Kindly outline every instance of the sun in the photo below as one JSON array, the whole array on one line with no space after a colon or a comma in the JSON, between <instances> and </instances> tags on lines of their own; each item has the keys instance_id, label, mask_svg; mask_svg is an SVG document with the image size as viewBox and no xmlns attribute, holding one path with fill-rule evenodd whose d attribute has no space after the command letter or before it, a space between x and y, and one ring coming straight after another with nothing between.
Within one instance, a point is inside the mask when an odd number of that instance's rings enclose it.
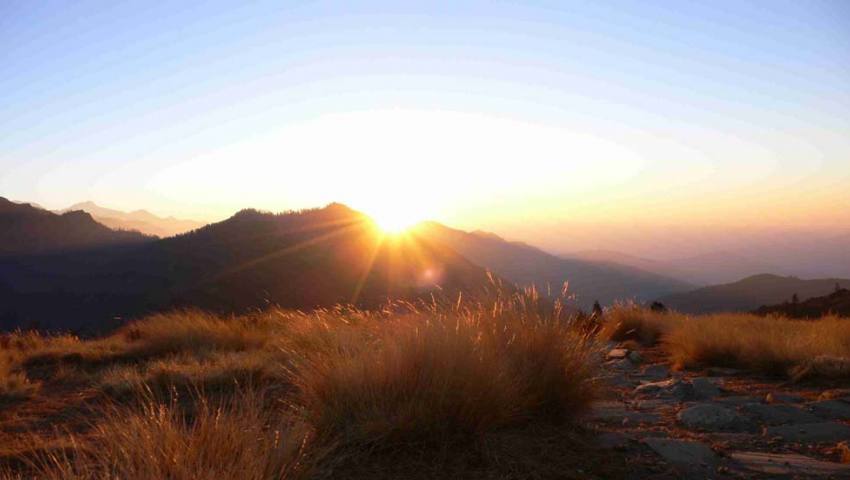
<instances>
[{"instance_id":1,"label":"sun","mask_svg":"<svg viewBox=\"0 0 850 480\"><path fill-rule=\"evenodd\" d=\"M384 211L372 212L371 216L382 231L388 234L394 234L401 233L423 220L410 212L408 212L392 209L388 209Z\"/></svg>"}]
</instances>

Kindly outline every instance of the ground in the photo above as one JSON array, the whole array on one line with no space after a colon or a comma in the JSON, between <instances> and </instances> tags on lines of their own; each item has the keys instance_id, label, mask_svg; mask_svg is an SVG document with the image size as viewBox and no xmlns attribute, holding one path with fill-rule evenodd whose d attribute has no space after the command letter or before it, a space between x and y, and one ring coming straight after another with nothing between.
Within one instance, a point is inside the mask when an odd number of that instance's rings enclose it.
<instances>
[{"instance_id":1,"label":"ground","mask_svg":"<svg viewBox=\"0 0 850 480\"><path fill-rule=\"evenodd\" d=\"M605 363L606 379L612 386L610 397L597 403L589 419L599 446L625 458L630 467L626 478L644 479L709 478L850 478L850 466L846 442L850 440L850 389L838 383L794 384L733 369L708 369L700 371L674 372L666 362L663 353L655 348L631 352L624 348L612 348Z\"/></svg>"}]
</instances>

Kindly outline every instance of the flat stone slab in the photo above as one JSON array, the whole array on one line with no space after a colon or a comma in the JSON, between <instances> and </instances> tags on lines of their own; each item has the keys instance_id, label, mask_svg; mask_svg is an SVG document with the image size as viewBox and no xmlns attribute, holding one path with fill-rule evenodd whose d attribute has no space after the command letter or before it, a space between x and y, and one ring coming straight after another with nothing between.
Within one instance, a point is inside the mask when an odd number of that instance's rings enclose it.
<instances>
[{"instance_id":1,"label":"flat stone slab","mask_svg":"<svg viewBox=\"0 0 850 480\"><path fill-rule=\"evenodd\" d=\"M644 383L636 387L634 391L635 395L645 395L659 397L664 397L673 398L679 400L684 400L693 398L693 386L679 379L673 378L667 380L656 382L650 382Z\"/></svg>"},{"instance_id":2,"label":"flat stone slab","mask_svg":"<svg viewBox=\"0 0 850 480\"><path fill-rule=\"evenodd\" d=\"M833 442L847 440L850 436L850 427L840 423L834 422L821 422L816 423L776 426L766 428L764 432L766 436L773 437L780 437L785 440L795 442Z\"/></svg>"},{"instance_id":3,"label":"flat stone slab","mask_svg":"<svg viewBox=\"0 0 850 480\"><path fill-rule=\"evenodd\" d=\"M590 419L605 423L639 424L656 423L662 419L658 414L628 410L625 405L619 402L600 402L595 404L590 414Z\"/></svg>"},{"instance_id":4,"label":"flat stone slab","mask_svg":"<svg viewBox=\"0 0 850 480\"><path fill-rule=\"evenodd\" d=\"M712 404L698 404L681 410L677 416L679 422L691 429L713 432L720 431L743 431L752 430L754 426L750 420L731 409L723 406Z\"/></svg>"},{"instance_id":5,"label":"flat stone slab","mask_svg":"<svg viewBox=\"0 0 850 480\"><path fill-rule=\"evenodd\" d=\"M769 404L778 403L802 403L805 399L799 395L780 392L769 392L765 397L764 401Z\"/></svg>"},{"instance_id":6,"label":"flat stone slab","mask_svg":"<svg viewBox=\"0 0 850 480\"><path fill-rule=\"evenodd\" d=\"M632 388L635 386L636 382L627 377L623 372L617 372L601 377L600 379L609 385L616 387L621 387Z\"/></svg>"},{"instance_id":7,"label":"flat stone slab","mask_svg":"<svg viewBox=\"0 0 850 480\"><path fill-rule=\"evenodd\" d=\"M703 377L691 378L691 384L694 398L699 399L711 399L721 395L721 391L717 384L720 381Z\"/></svg>"},{"instance_id":8,"label":"flat stone slab","mask_svg":"<svg viewBox=\"0 0 850 480\"><path fill-rule=\"evenodd\" d=\"M706 371L709 375L714 376L724 377L733 376L740 374L742 370L732 368L716 367L709 367Z\"/></svg>"},{"instance_id":9,"label":"flat stone slab","mask_svg":"<svg viewBox=\"0 0 850 480\"><path fill-rule=\"evenodd\" d=\"M735 395L730 396L714 398L713 403L720 403L729 406L738 406L751 403L758 403L761 399L757 397L751 396Z\"/></svg>"},{"instance_id":10,"label":"flat stone slab","mask_svg":"<svg viewBox=\"0 0 850 480\"><path fill-rule=\"evenodd\" d=\"M628 354L628 350L621 348L616 348L609 351L607 355L607 359L625 359Z\"/></svg>"},{"instance_id":11,"label":"flat stone slab","mask_svg":"<svg viewBox=\"0 0 850 480\"><path fill-rule=\"evenodd\" d=\"M644 368L640 375L656 380L666 379L666 378L670 377L671 371L668 365L662 364L653 364L655 365L650 365Z\"/></svg>"},{"instance_id":12,"label":"flat stone slab","mask_svg":"<svg viewBox=\"0 0 850 480\"><path fill-rule=\"evenodd\" d=\"M644 439L644 443L667 462L673 465L686 470L709 470L714 471L718 462L718 456L705 444L701 442L673 439L653 437Z\"/></svg>"},{"instance_id":13,"label":"flat stone slab","mask_svg":"<svg viewBox=\"0 0 850 480\"><path fill-rule=\"evenodd\" d=\"M597 436L596 443L599 448L609 450L622 450L627 448L632 439L630 436L619 432L604 432Z\"/></svg>"},{"instance_id":14,"label":"flat stone slab","mask_svg":"<svg viewBox=\"0 0 850 480\"><path fill-rule=\"evenodd\" d=\"M831 462L826 462L796 454L775 454L756 452L738 452L730 455L733 461L748 470L775 475L792 475L796 474L810 476L830 476L843 478L850 475L850 465Z\"/></svg>"},{"instance_id":15,"label":"flat stone slab","mask_svg":"<svg viewBox=\"0 0 850 480\"><path fill-rule=\"evenodd\" d=\"M803 424L821 422L820 418L798 407L785 404L779 404L769 405L758 403L748 403L740 407L741 412L752 416L762 423L768 425Z\"/></svg>"},{"instance_id":16,"label":"flat stone slab","mask_svg":"<svg viewBox=\"0 0 850 480\"><path fill-rule=\"evenodd\" d=\"M850 420L850 403L842 400L823 400L825 401L813 402L808 405L812 412L816 415L823 418L838 420Z\"/></svg>"}]
</instances>

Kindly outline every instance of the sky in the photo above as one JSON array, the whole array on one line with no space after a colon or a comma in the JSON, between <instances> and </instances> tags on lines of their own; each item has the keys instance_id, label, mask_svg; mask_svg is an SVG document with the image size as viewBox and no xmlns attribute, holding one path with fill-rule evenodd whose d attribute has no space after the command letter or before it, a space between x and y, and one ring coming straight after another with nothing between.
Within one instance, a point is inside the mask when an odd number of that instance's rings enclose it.
<instances>
[{"instance_id":1,"label":"sky","mask_svg":"<svg viewBox=\"0 0 850 480\"><path fill-rule=\"evenodd\" d=\"M0 1L0 195L59 209L86 199L108 207L216 221L246 207L275 211L315 207L337 200L381 218L410 220L433 219L461 228L486 230L555 247L566 225L605 225L617 229L672 225L699 228L828 228L850 224L850 8L847 1L670 1L446 2L209 2L34 2Z\"/></svg>"}]
</instances>

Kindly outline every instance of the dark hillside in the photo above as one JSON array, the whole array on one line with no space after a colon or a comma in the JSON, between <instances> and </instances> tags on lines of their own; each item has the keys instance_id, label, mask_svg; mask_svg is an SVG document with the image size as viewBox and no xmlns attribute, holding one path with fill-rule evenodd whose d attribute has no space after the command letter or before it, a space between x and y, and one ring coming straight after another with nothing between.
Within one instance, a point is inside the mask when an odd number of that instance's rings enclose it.
<instances>
[{"instance_id":1,"label":"dark hillside","mask_svg":"<svg viewBox=\"0 0 850 480\"><path fill-rule=\"evenodd\" d=\"M837 278L817 279L804 279L767 274L762 274L745 278L733 283L710 286L687 292L675 294L660 298L662 303L676 310L686 313L708 313L738 311L751 311L763 305L771 305L790 300L796 294L799 300L825 295L834 290L836 283L850 286L850 280Z\"/></svg>"},{"instance_id":2,"label":"dark hillside","mask_svg":"<svg viewBox=\"0 0 850 480\"><path fill-rule=\"evenodd\" d=\"M0 280L8 286L6 296L11 298L3 318L5 328L34 324L50 329L101 330L128 317L172 307L198 307L225 313L236 313L272 304L290 308L307 309L352 302L362 306L374 306L389 298L417 298L439 289L447 293L485 289L489 281L486 272L441 243L413 235L385 238L368 217L337 203L325 208L280 214L245 210L224 221L175 237L147 243L131 249L98 249L69 254L16 257L0 262Z\"/></svg>"},{"instance_id":3,"label":"dark hillside","mask_svg":"<svg viewBox=\"0 0 850 480\"><path fill-rule=\"evenodd\" d=\"M785 316L791 318L819 318L826 315L832 314L844 317L850 317L850 290L845 288L837 290L830 294L825 296L815 297L796 303L788 301L775 305L763 306L752 312L759 315L776 315Z\"/></svg>"},{"instance_id":4,"label":"dark hillside","mask_svg":"<svg viewBox=\"0 0 850 480\"><path fill-rule=\"evenodd\" d=\"M0 256L52 253L108 246L135 244L150 241L151 238L137 232L113 230L97 222L87 213L80 211L70 211L60 215L26 204L19 204L0 197Z\"/></svg>"}]
</instances>

